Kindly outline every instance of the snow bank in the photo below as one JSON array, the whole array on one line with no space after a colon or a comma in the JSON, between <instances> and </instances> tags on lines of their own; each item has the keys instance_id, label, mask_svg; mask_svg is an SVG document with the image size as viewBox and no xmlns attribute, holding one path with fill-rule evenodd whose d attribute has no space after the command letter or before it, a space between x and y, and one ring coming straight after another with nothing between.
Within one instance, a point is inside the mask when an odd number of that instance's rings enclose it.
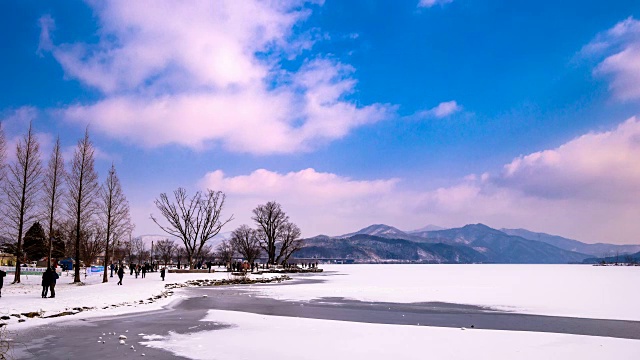
<instances>
[{"instance_id":1,"label":"snow bank","mask_svg":"<svg viewBox=\"0 0 640 360\"><path fill-rule=\"evenodd\" d=\"M118 276L110 277L108 283L102 283L102 274L83 277L81 284L73 284L73 274L64 274L58 279L55 290L56 298L41 298L41 276L22 276L21 283L12 285L5 277L5 283L0 300L0 316L9 316L9 320L0 320L0 323L8 323L13 327L17 326L21 328L38 325L62 318L46 319L29 319L25 316L17 317L12 315L34 312L39 313L45 317L69 311L74 312L73 308L87 308L81 310L100 310L98 311L82 312L82 317L112 315L138 311L145 311L158 309L170 302L171 298L149 304L149 299L164 293L166 284L183 283L190 280L220 280L233 278L232 274L225 272L203 273L192 274L184 273L179 274L173 273L166 274L165 281L161 281L160 272L146 273L146 278L132 276L126 273L121 286L117 285ZM253 279L257 279L274 277L279 274L266 274L262 275L249 275ZM23 323L16 324L20 319L27 320Z\"/></svg>"},{"instance_id":2,"label":"snow bank","mask_svg":"<svg viewBox=\"0 0 640 360\"><path fill-rule=\"evenodd\" d=\"M640 320L640 308L637 304L640 294L640 289L637 285L640 275L640 267L604 267L584 265L468 265L323 265L324 275L314 278L327 280L322 283L301 284L263 287L259 289L261 295L275 298L302 301L327 297L342 297L365 301L402 302L444 302L485 306L503 310L534 314L607 319Z\"/></svg>"},{"instance_id":3,"label":"snow bank","mask_svg":"<svg viewBox=\"0 0 640 360\"><path fill-rule=\"evenodd\" d=\"M623 359L635 359L640 352L640 341L599 337L560 334L469 329L467 330L418 326L370 324L323 320L268 316L239 312L212 310L204 320L233 325L229 328L185 334L170 333L168 337L148 336L142 345L167 350L177 355L195 359L250 359L256 357L271 359L393 359L539 359L543 358L562 359L600 359L604 358Z\"/></svg>"}]
</instances>

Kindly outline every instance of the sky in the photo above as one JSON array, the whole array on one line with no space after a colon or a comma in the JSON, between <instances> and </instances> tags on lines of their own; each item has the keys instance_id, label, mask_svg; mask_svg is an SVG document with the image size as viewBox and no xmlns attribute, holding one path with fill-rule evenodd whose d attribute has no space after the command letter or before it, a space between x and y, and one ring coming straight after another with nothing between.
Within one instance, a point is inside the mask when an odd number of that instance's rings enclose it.
<instances>
[{"instance_id":1,"label":"sky","mask_svg":"<svg viewBox=\"0 0 640 360\"><path fill-rule=\"evenodd\" d=\"M96 150L96 167L102 180L113 162L130 204L136 235L162 233L149 217L158 213L153 200L182 186L192 193L209 189L226 193L223 216L235 218L222 231L251 223L251 209L268 201L277 201L306 236L344 234L379 222L410 231L432 223L445 228L480 222L495 228L523 228L590 242L640 244L640 1L483 1L479 0L333 1L92 1L44 2L28 0L0 2L0 116L11 147L32 122L40 139L45 161L59 135L68 161L87 126Z\"/></svg>"}]
</instances>

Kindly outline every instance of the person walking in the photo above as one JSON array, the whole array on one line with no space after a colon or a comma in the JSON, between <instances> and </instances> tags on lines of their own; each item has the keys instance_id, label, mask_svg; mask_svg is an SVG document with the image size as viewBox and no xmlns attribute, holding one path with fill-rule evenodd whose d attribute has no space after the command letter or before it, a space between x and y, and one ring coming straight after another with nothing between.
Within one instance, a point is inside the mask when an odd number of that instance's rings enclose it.
<instances>
[{"instance_id":1,"label":"person walking","mask_svg":"<svg viewBox=\"0 0 640 360\"><path fill-rule=\"evenodd\" d=\"M118 270L117 273L119 280L120 281L116 284L118 285L122 285L122 282L124 274L124 267L121 265L120 265Z\"/></svg>"},{"instance_id":2,"label":"person walking","mask_svg":"<svg viewBox=\"0 0 640 360\"><path fill-rule=\"evenodd\" d=\"M56 271L52 268L51 267L49 268L50 272L49 284L50 292L50 298L55 298L55 288L56 282L59 277L59 276Z\"/></svg>"},{"instance_id":3,"label":"person walking","mask_svg":"<svg viewBox=\"0 0 640 360\"><path fill-rule=\"evenodd\" d=\"M3 285L4 277L6 276L6 272L0 269L0 296L1 298L1 293Z\"/></svg>"},{"instance_id":4,"label":"person walking","mask_svg":"<svg viewBox=\"0 0 640 360\"><path fill-rule=\"evenodd\" d=\"M164 266L161 270L161 276L163 282L165 279L165 268Z\"/></svg>"},{"instance_id":5,"label":"person walking","mask_svg":"<svg viewBox=\"0 0 640 360\"><path fill-rule=\"evenodd\" d=\"M115 267L113 263L111 263L110 266L110 277L113 277L114 270L114 266Z\"/></svg>"},{"instance_id":6,"label":"person walking","mask_svg":"<svg viewBox=\"0 0 640 360\"><path fill-rule=\"evenodd\" d=\"M147 268L146 263L144 267L143 265L141 272L142 272L142 278L145 278L146 276Z\"/></svg>"},{"instance_id":7,"label":"person walking","mask_svg":"<svg viewBox=\"0 0 640 360\"><path fill-rule=\"evenodd\" d=\"M42 288L41 297L43 298L47 298L49 287L51 277L50 274L50 268L48 268L43 272L42 276L42 280L41 282Z\"/></svg>"}]
</instances>

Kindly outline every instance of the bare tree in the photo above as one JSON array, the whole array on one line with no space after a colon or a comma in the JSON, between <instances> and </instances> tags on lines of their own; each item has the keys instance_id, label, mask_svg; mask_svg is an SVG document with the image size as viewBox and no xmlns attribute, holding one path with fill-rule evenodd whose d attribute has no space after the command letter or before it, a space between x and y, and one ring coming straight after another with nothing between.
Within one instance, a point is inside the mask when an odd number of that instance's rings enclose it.
<instances>
[{"instance_id":1,"label":"bare tree","mask_svg":"<svg viewBox=\"0 0 640 360\"><path fill-rule=\"evenodd\" d=\"M155 250L158 255L163 262L165 266L170 262L176 249L176 244L172 241L168 239L164 239L158 241L155 245Z\"/></svg>"},{"instance_id":2,"label":"bare tree","mask_svg":"<svg viewBox=\"0 0 640 360\"><path fill-rule=\"evenodd\" d=\"M44 176L44 193L49 224L48 239L48 252L47 267L51 266L52 251L53 247L54 225L56 221L56 217L61 208L61 202L64 191L63 184L63 180L65 176L64 162L61 150L60 139L58 136Z\"/></svg>"},{"instance_id":3,"label":"bare tree","mask_svg":"<svg viewBox=\"0 0 640 360\"><path fill-rule=\"evenodd\" d=\"M214 252L211 244L208 244L204 245L199 255L196 259L196 261L200 262L202 264L206 262L206 260L212 256Z\"/></svg>"},{"instance_id":4,"label":"bare tree","mask_svg":"<svg viewBox=\"0 0 640 360\"><path fill-rule=\"evenodd\" d=\"M139 263L145 263L151 258L151 254L150 251L145 249L141 253L140 251L139 259Z\"/></svg>"},{"instance_id":5,"label":"bare tree","mask_svg":"<svg viewBox=\"0 0 640 360\"><path fill-rule=\"evenodd\" d=\"M276 249L276 242L278 241L279 233L283 225L288 222L288 217L282 209L280 204L274 201L271 201L266 204L257 206L253 211L254 216L252 218L258 227L256 235L259 241L260 245L268 255L268 264L275 265Z\"/></svg>"},{"instance_id":6,"label":"bare tree","mask_svg":"<svg viewBox=\"0 0 640 360\"><path fill-rule=\"evenodd\" d=\"M131 232L132 228L129 209L129 205L123 192L114 165L112 164L105 182L100 190L99 211L99 215L102 225L105 230L105 261L104 259L105 268L109 263L109 249L110 240L117 240L124 237L126 234ZM109 282L106 270L103 275L103 282Z\"/></svg>"},{"instance_id":7,"label":"bare tree","mask_svg":"<svg viewBox=\"0 0 640 360\"><path fill-rule=\"evenodd\" d=\"M239 254L251 264L260 256L261 250L260 244L255 231L246 225L242 225L233 231L230 240L232 247L236 249Z\"/></svg>"},{"instance_id":8,"label":"bare tree","mask_svg":"<svg viewBox=\"0 0 640 360\"><path fill-rule=\"evenodd\" d=\"M122 258L127 260L127 262L129 265L133 264L136 259L136 256L132 242L133 240L130 236L129 239L125 240L121 243L122 251L123 251Z\"/></svg>"},{"instance_id":9,"label":"bare tree","mask_svg":"<svg viewBox=\"0 0 640 360\"><path fill-rule=\"evenodd\" d=\"M178 266L178 268L181 268L181 259L185 257L186 255L186 251L184 247L176 246L175 254Z\"/></svg>"},{"instance_id":10,"label":"bare tree","mask_svg":"<svg viewBox=\"0 0 640 360\"><path fill-rule=\"evenodd\" d=\"M179 188L173 192L175 200L170 200L166 193L162 193L159 198L154 201L157 208L169 224L163 225L151 214L151 219L165 232L180 239L184 244L189 264L192 268L194 259L198 258L207 241L217 235L225 224L232 220L233 216L225 220L220 220L226 196L220 191L207 190L204 194L199 191L192 197L188 197L185 189Z\"/></svg>"},{"instance_id":11,"label":"bare tree","mask_svg":"<svg viewBox=\"0 0 640 360\"><path fill-rule=\"evenodd\" d=\"M122 262L125 258L127 254L126 244L128 243L128 240L124 240L119 242L115 242L113 247L112 254L112 259L116 260L119 264L122 264Z\"/></svg>"},{"instance_id":12,"label":"bare tree","mask_svg":"<svg viewBox=\"0 0 640 360\"><path fill-rule=\"evenodd\" d=\"M142 237L137 237L130 240L131 252L134 256L135 262L136 260L138 264L144 261L147 255L148 257L148 252L145 245L143 240Z\"/></svg>"},{"instance_id":13,"label":"bare tree","mask_svg":"<svg viewBox=\"0 0 640 360\"><path fill-rule=\"evenodd\" d=\"M96 198L99 187L97 174L94 167L94 148L92 143L89 138L88 128L83 138L78 143L71 165L71 170L67 175L67 179L68 195L66 199L66 209L70 218L73 219L75 230L74 236L75 244L75 256L77 265L75 268L74 282L81 282L79 265L80 259L80 247L81 233L83 228L88 226L95 214L96 208Z\"/></svg>"},{"instance_id":14,"label":"bare tree","mask_svg":"<svg viewBox=\"0 0 640 360\"><path fill-rule=\"evenodd\" d=\"M226 240L224 240L217 246L216 250L216 254L227 267L230 265L233 260L235 250L231 244L231 243Z\"/></svg>"},{"instance_id":15,"label":"bare tree","mask_svg":"<svg viewBox=\"0 0 640 360\"><path fill-rule=\"evenodd\" d=\"M37 202L42 183L41 180L42 169L39 151L39 144L37 140L31 122L27 134L16 144L16 160L9 165L8 179L4 182L4 187L7 203L4 210L5 219L13 236L17 237L16 248L16 257L17 259L14 283L20 283L20 267L23 255L22 246L22 240L24 229L26 225L34 222L38 217Z\"/></svg>"},{"instance_id":16,"label":"bare tree","mask_svg":"<svg viewBox=\"0 0 640 360\"><path fill-rule=\"evenodd\" d=\"M81 231L80 238L80 255L82 260L86 266L91 266L99 255L105 251L105 230L97 224L93 224L92 226L86 227ZM105 271L106 273L106 266Z\"/></svg>"},{"instance_id":17,"label":"bare tree","mask_svg":"<svg viewBox=\"0 0 640 360\"><path fill-rule=\"evenodd\" d=\"M64 243L64 254L61 256L67 258L74 256L75 252L75 244L73 220L67 218L57 223L53 231L53 235L56 240Z\"/></svg>"},{"instance_id":18,"label":"bare tree","mask_svg":"<svg viewBox=\"0 0 640 360\"><path fill-rule=\"evenodd\" d=\"M280 231L279 238L280 240L278 245L279 249L279 253L276 259L276 263L281 264L286 263L292 254L297 251L301 249L303 245L303 240L299 237L301 236L301 232L298 226L290 222L286 222L282 227Z\"/></svg>"}]
</instances>

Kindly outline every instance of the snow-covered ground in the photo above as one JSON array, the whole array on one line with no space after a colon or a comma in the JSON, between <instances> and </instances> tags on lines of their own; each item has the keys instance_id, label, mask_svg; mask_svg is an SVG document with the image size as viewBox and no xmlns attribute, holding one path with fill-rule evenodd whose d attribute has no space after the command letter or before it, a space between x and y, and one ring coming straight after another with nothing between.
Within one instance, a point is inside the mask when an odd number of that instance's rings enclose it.
<instances>
[{"instance_id":1,"label":"snow-covered ground","mask_svg":"<svg viewBox=\"0 0 640 360\"><path fill-rule=\"evenodd\" d=\"M264 296L282 299L302 301L327 297L341 297L365 301L402 302L442 302L486 306L498 309L523 313L588 318L631 320L640 321L640 307L637 302L640 297L640 267L572 265L505 265L472 264L468 265L323 265L325 282L319 283L261 287L259 292Z\"/></svg>"},{"instance_id":2,"label":"snow-covered ground","mask_svg":"<svg viewBox=\"0 0 640 360\"><path fill-rule=\"evenodd\" d=\"M560 334L488 330L443 328L418 326L372 324L259 315L239 312L212 310L204 320L234 325L230 328L186 334L171 333L167 336L147 335L141 344L170 351L174 354L192 359L251 359L257 357L271 359L443 359L587 359L636 359L640 351L640 341L610 338Z\"/></svg>"},{"instance_id":3,"label":"snow-covered ground","mask_svg":"<svg viewBox=\"0 0 640 360\"><path fill-rule=\"evenodd\" d=\"M71 310L77 307L86 307L92 309L73 316L78 317L84 317L110 315L139 311L145 311L158 309L180 296L159 299L150 304L148 298L164 293L166 284L183 283L190 280L210 279L219 280L232 278L231 273L223 272L188 274L167 273L163 283L159 272L147 273L146 278L132 276L127 273L124 277L122 286L117 285L118 279L116 275L106 283L102 283L102 273L97 273L86 277L82 275L82 284L73 284L73 273L64 273L58 280L55 288L56 298L41 298L41 276L30 275L22 276L20 284L10 284L11 278L6 277L0 300L0 316L10 316L10 320L0 320L3 323L8 323L11 329L40 325L49 322L70 319L66 317L48 319L38 318L28 319L22 316L26 321L18 324L18 318L10 315L32 312L41 312L43 316L47 316ZM250 275L250 278L256 279L272 277L278 274L266 274L262 275ZM140 305L141 300L146 303ZM106 307L113 307L109 309L102 309Z\"/></svg>"},{"instance_id":4,"label":"snow-covered ground","mask_svg":"<svg viewBox=\"0 0 640 360\"><path fill-rule=\"evenodd\" d=\"M317 359L333 358L402 359L442 358L451 359L519 359L564 358L597 359L604 358L635 359L640 352L640 341L614 338L563 334L376 324L270 316L212 309L204 320L227 324L228 328L184 334L156 334L135 340L145 345L163 349L192 359L242 359L255 357ZM640 290L636 285L640 277L640 267L602 267L570 265L324 265L325 272L317 275L291 275L294 279L285 286L271 285L242 288L257 295L300 301L330 297L341 297L366 301L403 302L422 302L435 301L486 306L506 310L538 314L611 319L640 320L640 309L637 305ZM86 278L84 286L72 285L70 276L59 279L56 299L40 299L39 277L30 277L20 285L7 285L0 300L0 314L9 314L40 310L52 313L79 306L95 307L99 309L81 313L73 318L156 309L185 293L149 305L132 305L162 292L165 284L198 279L226 279L229 273L197 274L167 274L167 281L162 282L158 273L149 273L146 279L125 276L124 286L117 286L114 277L108 284L101 284L98 276ZM12 324L14 329L56 320L52 319L33 319L21 324ZM105 306L123 303L131 305L102 310ZM324 281L305 283L296 279L320 279Z\"/></svg>"}]
</instances>

